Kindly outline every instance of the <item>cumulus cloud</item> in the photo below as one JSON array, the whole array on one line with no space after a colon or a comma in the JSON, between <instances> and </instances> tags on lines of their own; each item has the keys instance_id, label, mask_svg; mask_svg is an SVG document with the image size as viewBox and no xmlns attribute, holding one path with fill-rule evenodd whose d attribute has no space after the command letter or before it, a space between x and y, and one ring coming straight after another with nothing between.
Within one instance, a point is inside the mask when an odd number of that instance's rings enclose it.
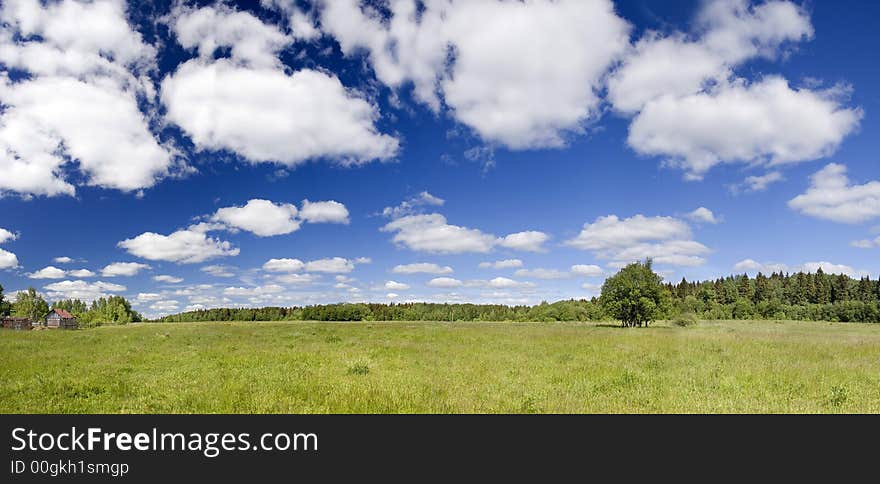
<instances>
[{"instance_id":1,"label":"cumulus cloud","mask_svg":"<svg viewBox=\"0 0 880 484\"><path fill-rule=\"evenodd\" d=\"M535 252L544 252L543 243L549 239L549 235L538 231L526 231L507 235L498 241L498 245L507 248L524 251Z\"/></svg>"},{"instance_id":2,"label":"cumulus cloud","mask_svg":"<svg viewBox=\"0 0 880 484\"><path fill-rule=\"evenodd\" d=\"M397 138L377 132L374 122L378 117L378 109L345 87L337 77L321 71L304 69L288 74L277 59L278 50L289 42L275 27L264 25L260 20L245 12L235 12L223 7L205 7L198 10L182 10L172 25L182 45L198 49L201 58L187 61L161 82L161 99L167 110L167 118L182 128L200 150L230 150L255 163L270 162L293 166L311 159L327 158L351 165L392 158L396 153L399 145ZM231 57L213 60L216 47L231 47Z\"/></svg>"},{"instance_id":3,"label":"cumulus cloud","mask_svg":"<svg viewBox=\"0 0 880 484\"><path fill-rule=\"evenodd\" d=\"M212 221L223 223L232 228L245 230L262 237L287 234L299 229L301 222L297 219L298 209L294 204L276 204L268 200L252 199L243 206L237 206L221 208L211 217Z\"/></svg>"},{"instance_id":4,"label":"cumulus cloud","mask_svg":"<svg viewBox=\"0 0 880 484\"><path fill-rule=\"evenodd\" d=\"M440 277L438 278L434 278L427 282L427 285L431 287L442 288L453 288L462 286L464 284L460 280L448 277Z\"/></svg>"},{"instance_id":5,"label":"cumulus cloud","mask_svg":"<svg viewBox=\"0 0 880 484\"><path fill-rule=\"evenodd\" d=\"M862 110L842 107L835 97L806 89L792 89L786 80L779 77L768 77L754 83L737 82L718 86L712 90L683 97L666 96L648 103L631 124L627 141L638 153L665 156L672 165L684 168L689 178L699 179L711 168L719 163L732 162L763 163L771 166L818 159L832 154L845 136L855 130L862 116Z\"/></svg>"},{"instance_id":6,"label":"cumulus cloud","mask_svg":"<svg viewBox=\"0 0 880 484\"><path fill-rule=\"evenodd\" d=\"M228 287L223 290L223 295L228 296L247 296L245 297L259 296L284 292L284 288L282 286L275 284L267 284L267 285L251 287Z\"/></svg>"},{"instance_id":7,"label":"cumulus cloud","mask_svg":"<svg viewBox=\"0 0 880 484\"><path fill-rule=\"evenodd\" d=\"M142 270L148 269L151 267L146 264L131 262L116 262L118 263L113 263L106 266L102 269L101 273L103 277L130 276L136 275Z\"/></svg>"},{"instance_id":8,"label":"cumulus cloud","mask_svg":"<svg viewBox=\"0 0 880 484\"><path fill-rule=\"evenodd\" d=\"M604 275L605 271L600 267L596 265L589 265L580 264L576 265L572 265L570 269L571 274L578 276L585 277L599 277Z\"/></svg>"},{"instance_id":9,"label":"cumulus cloud","mask_svg":"<svg viewBox=\"0 0 880 484\"><path fill-rule=\"evenodd\" d=\"M222 265L209 265L201 268L200 267L200 271L204 272L212 276L225 278L234 277L234 268L230 266Z\"/></svg>"},{"instance_id":10,"label":"cumulus cloud","mask_svg":"<svg viewBox=\"0 0 880 484\"><path fill-rule=\"evenodd\" d=\"M390 280L384 284L384 288L390 290L396 290L401 291L409 289L411 287L407 284L398 282Z\"/></svg>"},{"instance_id":11,"label":"cumulus cloud","mask_svg":"<svg viewBox=\"0 0 880 484\"><path fill-rule=\"evenodd\" d=\"M753 192L764 191L772 184L784 180L782 173L778 171L772 171L762 175L755 175L746 177L742 183L731 187L734 193L741 191L748 192Z\"/></svg>"},{"instance_id":12,"label":"cumulus cloud","mask_svg":"<svg viewBox=\"0 0 880 484\"><path fill-rule=\"evenodd\" d=\"M397 244L416 251L452 254L470 252L485 253L491 251L496 242L496 237L474 229L448 224L444 215L434 214L404 216L388 223L380 230L388 232L396 232L392 239Z\"/></svg>"},{"instance_id":13,"label":"cumulus cloud","mask_svg":"<svg viewBox=\"0 0 880 484\"><path fill-rule=\"evenodd\" d=\"M262 265L263 270L270 272L299 272L306 266L300 259L282 258L280 259L271 259Z\"/></svg>"},{"instance_id":14,"label":"cumulus cloud","mask_svg":"<svg viewBox=\"0 0 880 484\"><path fill-rule=\"evenodd\" d=\"M695 222L714 224L718 224L720 220L716 217L712 211L702 206L698 208L687 214L687 217L691 220Z\"/></svg>"},{"instance_id":15,"label":"cumulus cloud","mask_svg":"<svg viewBox=\"0 0 880 484\"><path fill-rule=\"evenodd\" d=\"M3 249L0 249L0 269L4 269L17 268L19 265L17 257L14 253L9 252Z\"/></svg>"},{"instance_id":16,"label":"cumulus cloud","mask_svg":"<svg viewBox=\"0 0 880 484\"><path fill-rule=\"evenodd\" d=\"M63 270L53 266L49 266L27 275L30 279L61 279L66 276L66 272Z\"/></svg>"},{"instance_id":17,"label":"cumulus cloud","mask_svg":"<svg viewBox=\"0 0 880 484\"><path fill-rule=\"evenodd\" d=\"M67 272L68 276L80 278L86 278L93 277L96 275L93 271L86 269L79 269L75 270L71 270Z\"/></svg>"},{"instance_id":18,"label":"cumulus cloud","mask_svg":"<svg viewBox=\"0 0 880 484\"><path fill-rule=\"evenodd\" d=\"M444 206L445 200L435 196L424 190L423 192L402 202L398 206L390 207L385 207L382 212L383 216L395 219L400 217L417 213L421 207L432 206Z\"/></svg>"},{"instance_id":19,"label":"cumulus cloud","mask_svg":"<svg viewBox=\"0 0 880 484\"><path fill-rule=\"evenodd\" d=\"M69 257L63 256L59 257L57 257L53 259L54 262L62 264L65 264L73 262L73 259ZM0 242L2 242L2 229L0 229Z\"/></svg>"},{"instance_id":20,"label":"cumulus cloud","mask_svg":"<svg viewBox=\"0 0 880 484\"><path fill-rule=\"evenodd\" d=\"M402 274L410 274L423 273L440 275L445 274L450 274L453 272L453 268L449 266L443 266L433 263L413 263L411 264L396 265L392 270L393 273Z\"/></svg>"},{"instance_id":21,"label":"cumulus cloud","mask_svg":"<svg viewBox=\"0 0 880 484\"><path fill-rule=\"evenodd\" d=\"M139 293L136 297L136 302L149 302L161 300L163 296L158 293Z\"/></svg>"},{"instance_id":22,"label":"cumulus cloud","mask_svg":"<svg viewBox=\"0 0 880 484\"><path fill-rule=\"evenodd\" d=\"M708 83L723 82L732 75L732 68L753 57L775 58L782 44L806 40L814 35L808 12L802 7L787 1L770 1L752 7L747 0L706 1L696 21L696 31L692 36L678 31L668 35L650 30L632 46L624 61L608 80L608 96L616 110L627 113L635 113L650 101L665 96L685 96L699 92Z\"/></svg>"},{"instance_id":23,"label":"cumulus cloud","mask_svg":"<svg viewBox=\"0 0 880 484\"><path fill-rule=\"evenodd\" d=\"M789 207L804 214L819 218L841 223L859 223L880 217L880 181L872 181L859 185L851 184L847 176L847 167L841 164L830 163L810 177L811 184L805 193L797 196L788 202Z\"/></svg>"},{"instance_id":24,"label":"cumulus cloud","mask_svg":"<svg viewBox=\"0 0 880 484\"><path fill-rule=\"evenodd\" d=\"M157 282L167 283L174 284L178 283L183 282L183 279L179 277L168 275L158 275L153 277L153 280Z\"/></svg>"},{"instance_id":25,"label":"cumulus cloud","mask_svg":"<svg viewBox=\"0 0 880 484\"><path fill-rule=\"evenodd\" d=\"M505 260L500 260L492 262L483 262L479 264L480 268L504 269L511 268L515 268L522 267L523 263L522 260L516 259L507 259Z\"/></svg>"},{"instance_id":26,"label":"cumulus cloud","mask_svg":"<svg viewBox=\"0 0 880 484\"><path fill-rule=\"evenodd\" d=\"M648 217L640 214L629 218L621 219L614 215L599 217L592 223L586 223L580 233L565 244L579 249L592 251L599 259L609 260L612 266L618 267L634 261L651 258L658 264L681 266L692 266L701 265L706 262L702 256L710 252L708 247L691 239L692 235L690 228L684 221L671 217Z\"/></svg>"},{"instance_id":27,"label":"cumulus cloud","mask_svg":"<svg viewBox=\"0 0 880 484\"><path fill-rule=\"evenodd\" d=\"M311 202L307 199L302 201L302 207L299 214L302 219L310 223L334 223L349 224L349 213L344 204L333 200L327 201Z\"/></svg>"},{"instance_id":28,"label":"cumulus cloud","mask_svg":"<svg viewBox=\"0 0 880 484\"><path fill-rule=\"evenodd\" d=\"M789 43L810 39L814 33L806 9L788 1L770 1L754 6L746 0L714 1L704 3L696 24L696 31L690 35L678 32L667 35L649 31L634 45L621 65L610 77L608 83L609 98L617 111L635 116L629 128L628 144L639 153L664 157L665 163L685 169L687 179L700 179L716 164L737 162L772 166L818 159L833 153L845 137L856 129L863 114L861 109L844 107L846 87L838 86L823 90L793 89L785 79L771 75L753 82L734 76L734 68L752 58L775 59Z\"/></svg>"},{"instance_id":29,"label":"cumulus cloud","mask_svg":"<svg viewBox=\"0 0 880 484\"><path fill-rule=\"evenodd\" d=\"M10 231L3 228L0 228L0 243L4 243L8 241L12 241L16 239L17 235L14 233Z\"/></svg>"},{"instance_id":30,"label":"cumulus cloud","mask_svg":"<svg viewBox=\"0 0 880 484\"><path fill-rule=\"evenodd\" d=\"M417 8L416 2L393 2L388 6L391 15L387 20L355 0L325 2L320 18L323 30L337 39L344 53L351 54L365 48L377 77L393 89L412 82L416 98L435 110L446 104L456 119L476 131L484 140L516 149L563 146L567 133L582 131L584 124L597 115L599 108L598 92L604 72L628 45L629 25L615 14L613 4L607 0L580 0L509 2L484 1L426 2Z\"/></svg>"},{"instance_id":31,"label":"cumulus cloud","mask_svg":"<svg viewBox=\"0 0 880 484\"><path fill-rule=\"evenodd\" d=\"M501 277L497 277L488 281L487 285L492 288L505 289L523 287L534 287L534 284L526 282L522 282L514 280L509 278Z\"/></svg>"},{"instance_id":32,"label":"cumulus cloud","mask_svg":"<svg viewBox=\"0 0 880 484\"><path fill-rule=\"evenodd\" d=\"M202 262L213 258L235 256L239 254L240 250L232 246L229 242L209 237L205 233L188 229L184 229L166 235L150 232L143 233L133 238L124 240L116 244L121 248L125 249L131 254L148 260L173 262L186 264Z\"/></svg>"},{"instance_id":33,"label":"cumulus cloud","mask_svg":"<svg viewBox=\"0 0 880 484\"><path fill-rule=\"evenodd\" d=\"M0 191L10 191L28 195L74 195L76 182L128 191L150 187L169 173L174 161L171 152L161 145L149 128L149 117L140 111L139 103L151 108L154 88L146 73L155 65L155 52L127 22L125 2L118 0L99 0L92 2L65 0L43 4L36 0L8 0L0 11L0 23L5 24L0 40L0 63L29 73L15 80L0 75L0 102L5 106L0 118L0 167L5 175L0 180Z\"/></svg>"},{"instance_id":34,"label":"cumulus cloud","mask_svg":"<svg viewBox=\"0 0 880 484\"><path fill-rule=\"evenodd\" d=\"M332 258L328 258L310 261L305 264L305 270L308 272L343 273L348 273L354 270L355 264L350 260L340 257L334 257Z\"/></svg>"},{"instance_id":35,"label":"cumulus cloud","mask_svg":"<svg viewBox=\"0 0 880 484\"><path fill-rule=\"evenodd\" d=\"M80 280L74 281L67 280L43 286L47 291L47 296L52 299L80 299L86 301L94 300L102 297L106 297L109 293L115 293L125 291L126 287L122 285L99 281L92 283Z\"/></svg>"}]
</instances>

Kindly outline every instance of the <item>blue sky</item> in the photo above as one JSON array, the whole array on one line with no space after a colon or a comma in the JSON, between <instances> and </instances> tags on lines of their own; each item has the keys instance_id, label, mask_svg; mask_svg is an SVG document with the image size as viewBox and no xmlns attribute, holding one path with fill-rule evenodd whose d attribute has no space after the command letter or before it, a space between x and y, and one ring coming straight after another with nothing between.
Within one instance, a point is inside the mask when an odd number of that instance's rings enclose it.
<instances>
[{"instance_id":1,"label":"blue sky","mask_svg":"<svg viewBox=\"0 0 880 484\"><path fill-rule=\"evenodd\" d=\"M651 256L667 279L703 279L744 272L814 269L877 277L880 240L880 174L876 162L880 73L872 55L878 48L874 25L880 9L874 2L618 1L445 2L326 2L200 3L48 2L4 1L0 46L0 282L9 292L34 286L51 299L122 294L147 316L215 306L297 305L344 301L428 301L526 303L596 295L603 278L630 260Z\"/></svg>"}]
</instances>

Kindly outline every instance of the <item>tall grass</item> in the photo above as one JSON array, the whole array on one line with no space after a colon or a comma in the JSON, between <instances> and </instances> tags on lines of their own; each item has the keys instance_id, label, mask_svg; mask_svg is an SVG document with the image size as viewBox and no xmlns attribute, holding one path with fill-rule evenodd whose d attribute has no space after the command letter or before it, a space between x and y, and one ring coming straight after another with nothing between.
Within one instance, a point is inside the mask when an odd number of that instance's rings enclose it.
<instances>
[{"instance_id":1,"label":"tall grass","mask_svg":"<svg viewBox=\"0 0 880 484\"><path fill-rule=\"evenodd\" d=\"M139 324L74 331L0 331L0 412L73 413L216 413L417 413L720 412L880 412L880 326L836 323L726 321L682 327L664 323L633 329L586 323L234 323Z\"/></svg>"}]
</instances>

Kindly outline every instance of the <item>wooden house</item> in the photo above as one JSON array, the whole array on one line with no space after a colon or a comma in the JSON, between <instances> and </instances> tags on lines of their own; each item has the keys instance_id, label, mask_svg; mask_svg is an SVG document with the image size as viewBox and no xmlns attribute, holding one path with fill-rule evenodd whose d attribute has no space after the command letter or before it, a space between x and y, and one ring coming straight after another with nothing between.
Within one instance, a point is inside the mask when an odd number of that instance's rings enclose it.
<instances>
[{"instance_id":1,"label":"wooden house","mask_svg":"<svg viewBox=\"0 0 880 484\"><path fill-rule=\"evenodd\" d=\"M3 317L0 321L3 328L12 329L24 330L28 330L32 329L32 322L29 318L13 317L9 316L7 317Z\"/></svg>"},{"instance_id":2,"label":"wooden house","mask_svg":"<svg viewBox=\"0 0 880 484\"><path fill-rule=\"evenodd\" d=\"M45 326L48 328L76 329L78 325L76 318L68 312L62 309L54 309L45 317Z\"/></svg>"}]
</instances>

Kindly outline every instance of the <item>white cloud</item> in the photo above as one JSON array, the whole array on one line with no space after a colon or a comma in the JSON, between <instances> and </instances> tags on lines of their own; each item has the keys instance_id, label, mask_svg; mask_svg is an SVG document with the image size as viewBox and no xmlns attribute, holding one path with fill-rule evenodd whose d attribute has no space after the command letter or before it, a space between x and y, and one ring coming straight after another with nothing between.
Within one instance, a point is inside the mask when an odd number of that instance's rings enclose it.
<instances>
[{"instance_id":1,"label":"white cloud","mask_svg":"<svg viewBox=\"0 0 880 484\"><path fill-rule=\"evenodd\" d=\"M73 262L73 259L69 257L63 256L61 257L57 257L53 259L54 262L62 264L65 264ZM2 242L2 229L0 229L0 242Z\"/></svg>"},{"instance_id":2,"label":"white cloud","mask_svg":"<svg viewBox=\"0 0 880 484\"><path fill-rule=\"evenodd\" d=\"M786 264L767 262L769 263L761 263L751 259L745 259L738 262L732 267L735 272L761 272L766 274L770 274L778 272L787 272L790 270Z\"/></svg>"},{"instance_id":3,"label":"white cloud","mask_svg":"<svg viewBox=\"0 0 880 484\"><path fill-rule=\"evenodd\" d=\"M0 249L0 269L7 269L14 268L18 267L18 260L16 255L3 249Z\"/></svg>"},{"instance_id":4,"label":"white cloud","mask_svg":"<svg viewBox=\"0 0 880 484\"><path fill-rule=\"evenodd\" d=\"M63 270L53 266L48 266L40 270L32 273L28 275L29 278L34 279L61 279L66 276L66 272Z\"/></svg>"},{"instance_id":5,"label":"white cloud","mask_svg":"<svg viewBox=\"0 0 880 484\"><path fill-rule=\"evenodd\" d=\"M102 269L101 273L103 277L130 276L136 275L142 270L151 268L149 265L140 263L130 262L116 262L118 263L113 263L106 266Z\"/></svg>"},{"instance_id":6,"label":"white cloud","mask_svg":"<svg viewBox=\"0 0 880 484\"><path fill-rule=\"evenodd\" d=\"M504 260L500 260L492 262L483 262L479 264L479 268L488 268L499 269L516 268L524 266L522 260L516 259L508 259Z\"/></svg>"},{"instance_id":7,"label":"white cloud","mask_svg":"<svg viewBox=\"0 0 880 484\"><path fill-rule=\"evenodd\" d=\"M402 202L398 206L392 207L385 207L381 215L394 219L409 215L416 214L421 207L430 206L444 206L445 200L435 196L426 191L421 192L421 193Z\"/></svg>"},{"instance_id":8,"label":"white cloud","mask_svg":"<svg viewBox=\"0 0 880 484\"><path fill-rule=\"evenodd\" d=\"M798 272L815 273L820 267L825 274L843 274L852 277L859 277L870 275L870 271L853 269L851 266L824 261L812 262L807 262L799 266L790 266L780 263L761 263L751 259L745 259L734 264L734 271L738 271L769 274L778 272L783 273L794 273Z\"/></svg>"},{"instance_id":9,"label":"white cloud","mask_svg":"<svg viewBox=\"0 0 880 484\"><path fill-rule=\"evenodd\" d=\"M770 166L818 159L832 154L845 136L855 130L862 116L862 110L843 108L834 96L821 92L790 88L787 81L779 77L768 77L751 84L740 82L720 85L709 91L683 97L665 96L648 103L631 124L627 143L640 153L665 156L671 164L685 169L688 178L699 179L715 164L729 162L761 163Z\"/></svg>"},{"instance_id":10,"label":"white cloud","mask_svg":"<svg viewBox=\"0 0 880 484\"><path fill-rule=\"evenodd\" d=\"M0 228L0 243L4 243L8 241L13 241L17 239L17 235L14 233L10 231L3 228Z\"/></svg>"},{"instance_id":11,"label":"white cloud","mask_svg":"<svg viewBox=\"0 0 880 484\"><path fill-rule=\"evenodd\" d=\"M158 275L153 277L153 280L157 282L167 283L174 284L178 283L183 282L183 279L179 277L168 275Z\"/></svg>"},{"instance_id":12,"label":"white cloud","mask_svg":"<svg viewBox=\"0 0 880 484\"><path fill-rule=\"evenodd\" d=\"M871 181L861 185L851 185L846 173L848 169L842 164L830 163L811 176L811 184L805 193L797 196L788 202L789 207L807 215L841 223L859 223L880 217L880 181Z\"/></svg>"},{"instance_id":13,"label":"white cloud","mask_svg":"<svg viewBox=\"0 0 880 484\"><path fill-rule=\"evenodd\" d=\"M332 200L330 201L311 202L308 200L303 200L299 216L308 223L334 223L349 224L349 213L344 204Z\"/></svg>"},{"instance_id":14,"label":"white cloud","mask_svg":"<svg viewBox=\"0 0 880 484\"><path fill-rule=\"evenodd\" d=\"M270 272L297 272L304 269L305 265L300 259L282 258L280 259L271 259L262 265L263 270Z\"/></svg>"},{"instance_id":15,"label":"white cloud","mask_svg":"<svg viewBox=\"0 0 880 484\"><path fill-rule=\"evenodd\" d=\"M712 224L716 224L721 221L716 217L712 211L706 208L701 206L686 215L691 220L695 222L699 222Z\"/></svg>"},{"instance_id":16,"label":"white cloud","mask_svg":"<svg viewBox=\"0 0 880 484\"><path fill-rule=\"evenodd\" d=\"M173 312L178 310L179 306L179 302L175 300L162 300L156 302L149 306L150 309L161 313Z\"/></svg>"},{"instance_id":17,"label":"white cloud","mask_svg":"<svg viewBox=\"0 0 880 484\"><path fill-rule=\"evenodd\" d=\"M534 269L520 269L514 272L514 275L518 277L541 279L562 279L571 277L571 273L553 269L539 268Z\"/></svg>"},{"instance_id":18,"label":"white cloud","mask_svg":"<svg viewBox=\"0 0 880 484\"><path fill-rule=\"evenodd\" d=\"M0 35L0 63L25 71L30 75L14 82L7 76L0 76L0 102L6 107L0 118L0 167L6 176L0 178L0 191L49 196L75 193L74 183L81 179L85 184L128 191L150 187L160 178L168 174L173 162L171 152L160 144L149 128L149 116L140 111L139 103L152 110L153 85L145 73L154 66L155 52L127 22L125 2L116 0L98 0L92 3L64 0L43 5L35 0L8 0L0 13L0 23L6 23L5 35Z\"/></svg>"},{"instance_id":19,"label":"white cloud","mask_svg":"<svg viewBox=\"0 0 880 484\"><path fill-rule=\"evenodd\" d=\"M150 260L183 263L197 263L219 257L235 256L239 254L239 248L233 248L229 242L207 237L206 233L188 230L179 230L169 235L147 232L141 234L136 237L119 242L117 245L135 256Z\"/></svg>"},{"instance_id":20,"label":"white cloud","mask_svg":"<svg viewBox=\"0 0 880 484\"><path fill-rule=\"evenodd\" d=\"M310 261L305 264L305 270L308 272L343 273L348 273L354 270L354 263L347 259L340 257L335 257L331 258L328 258Z\"/></svg>"},{"instance_id":21,"label":"white cloud","mask_svg":"<svg viewBox=\"0 0 880 484\"><path fill-rule=\"evenodd\" d=\"M392 269L392 273L405 274L411 274L420 273L435 274L439 275L444 274L450 274L453 272L453 268L449 266L443 266L433 263L414 263L410 264L398 265Z\"/></svg>"},{"instance_id":22,"label":"white cloud","mask_svg":"<svg viewBox=\"0 0 880 484\"><path fill-rule=\"evenodd\" d=\"M534 284L526 282L522 282L514 280L509 278L501 277L497 277L488 281L488 286L494 288L502 289L524 287L534 287Z\"/></svg>"},{"instance_id":23,"label":"white cloud","mask_svg":"<svg viewBox=\"0 0 880 484\"><path fill-rule=\"evenodd\" d=\"M751 83L734 75L734 69L748 60L758 57L772 60L780 56L788 44L813 38L813 29L806 9L789 1L768 1L756 6L745 0L704 2L693 35L677 32L667 35L650 30L632 48L623 63L610 77L608 83L609 98L616 110L635 116L630 126L628 144L639 153L664 157L666 163L684 169L688 179L700 179L716 164L737 162L769 166L813 160L827 156L835 151L842 139L856 129L863 114L861 109L843 107L847 87L837 86L824 90L794 89L781 77L769 76ZM755 179L756 187L762 187L762 180Z\"/></svg>"},{"instance_id":24,"label":"white cloud","mask_svg":"<svg viewBox=\"0 0 880 484\"><path fill-rule=\"evenodd\" d=\"M596 93L606 69L627 48L629 25L615 14L613 4L606 0L577 0L514 2L478 1L456 2L426 2L417 13L415 2L393 2L390 6L391 18L385 21L379 15L363 11L356 0L326 2L321 13L322 28L338 40L344 53L351 54L365 48L377 77L394 89L412 81L415 96L434 110L439 110L442 98L457 120L474 129L483 139L517 149L564 146L566 133L582 131L583 125L598 114L599 99Z\"/></svg>"},{"instance_id":25,"label":"white cloud","mask_svg":"<svg viewBox=\"0 0 880 484\"><path fill-rule=\"evenodd\" d=\"M84 301L91 301L101 297L105 297L110 293L121 292L126 290L126 286L99 281L92 283L80 280L74 281L67 280L46 285L44 287L48 292L48 297L52 299L80 299Z\"/></svg>"},{"instance_id":26,"label":"white cloud","mask_svg":"<svg viewBox=\"0 0 880 484\"><path fill-rule=\"evenodd\" d=\"M221 208L211 217L212 221L223 223L231 227L248 231L262 237L286 234L299 230L300 222L297 218L298 210L294 204L277 204L267 200L251 199L243 207L236 206Z\"/></svg>"},{"instance_id":27,"label":"white cloud","mask_svg":"<svg viewBox=\"0 0 880 484\"><path fill-rule=\"evenodd\" d=\"M450 288L459 287L463 285L462 281L453 278L445 277L441 277L437 278L434 278L427 282L427 285L431 287L444 288Z\"/></svg>"},{"instance_id":28,"label":"white cloud","mask_svg":"<svg viewBox=\"0 0 880 484\"><path fill-rule=\"evenodd\" d=\"M473 252L482 253L489 252L496 243L496 238L479 230L448 224L445 217L437 213L424 215L407 215L390 222L380 230L390 232L396 232L392 239L396 244L404 246L412 250L439 253L458 253Z\"/></svg>"},{"instance_id":29,"label":"white cloud","mask_svg":"<svg viewBox=\"0 0 880 484\"><path fill-rule=\"evenodd\" d=\"M407 284L398 282L390 280L384 284L384 288L390 290L396 290L401 291L409 289L411 287Z\"/></svg>"},{"instance_id":30,"label":"white cloud","mask_svg":"<svg viewBox=\"0 0 880 484\"><path fill-rule=\"evenodd\" d=\"M708 83L723 82L732 75L732 68L749 59L756 57L775 58L780 47L785 43L810 39L814 35L808 12L802 7L788 1L770 1L751 7L749 0L713 1L705 2L696 22L696 35L687 35L678 31L667 36L655 31L649 31L633 46L622 64L608 80L609 98L618 111L634 114L650 101L665 96L685 96L699 92Z\"/></svg>"},{"instance_id":31,"label":"white cloud","mask_svg":"<svg viewBox=\"0 0 880 484\"><path fill-rule=\"evenodd\" d=\"M139 302L149 302L161 300L163 296L157 293L139 293L135 299Z\"/></svg>"},{"instance_id":32,"label":"white cloud","mask_svg":"<svg viewBox=\"0 0 880 484\"><path fill-rule=\"evenodd\" d=\"M175 8L172 14L171 25L176 35L177 42L186 49L196 49L203 61L211 61L217 49L229 46L232 59L238 63L262 67L275 67L280 64L276 54L292 41L275 27L265 24L249 13L236 11L219 3L216 7L206 7L198 9L188 8Z\"/></svg>"},{"instance_id":33,"label":"white cloud","mask_svg":"<svg viewBox=\"0 0 880 484\"><path fill-rule=\"evenodd\" d=\"M185 9L178 11L173 26L181 46L197 48L201 58L187 61L162 81L161 98L168 112L167 118L182 128L199 149L232 151L255 163L271 162L294 166L310 159L329 158L344 164L356 164L391 158L397 153L398 139L378 132L373 123L378 117L378 108L347 89L336 77L320 71L305 69L287 74L277 57L278 51L291 41L274 27L266 25L249 13L233 11L224 7L207 7L197 10ZM215 49L222 46L231 47L231 58L212 60Z\"/></svg>"},{"instance_id":34,"label":"white cloud","mask_svg":"<svg viewBox=\"0 0 880 484\"><path fill-rule=\"evenodd\" d=\"M878 237L870 240L866 239L851 241L850 246L854 247L859 248L867 249L880 247L880 237Z\"/></svg>"},{"instance_id":35,"label":"white cloud","mask_svg":"<svg viewBox=\"0 0 880 484\"><path fill-rule=\"evenodd\" d=\"M201 268L199 270L215 277L221 277L226 278L234 276L234 268L230 266L222 265L209 265Z\"/></svg>"},{"instance_id":36,"label":"white cloud","mask_svg":"<svg viewBox=\"0 0 880 484\"><path fill-rule=\"evenodd\" d=\"M93 277L96 275L93 271L86 269L79 269L75 270L71 270L67 272L68 276L79 278L84 278Z\"/></svg>"},{"instance_id":37,"label":"white cloud","mask_svg":"<svg viewBox=\"0 0 880 484\"><path fill-rule=\"evenodd\" d=\"M570 272L574 275L584 277L599 277L605 275L605 271L600 267L596 265L587 265L579 264L577 265L571 265Z\"/></svg>"},{"instance_id":38,"label":"white cloud","mask_svg":"<svg viewBox=\"0 0 880 484\"><path fill-rule=\"evenodd\" d=\"M246 288L247 287L228 287L223 290L223 295L227 296L240 297L244 296L247 297L281 293L285 290L282 286L275 284L267 284L269 285L258 286Z\"/></svg>"},{"instance_id":39,"label":"white cloud","mask_svg":"<svg viewBox=\"0 0 880 484\"><path fill-rule=\"evenodd\" d=\"M247 52L234 52L231 59L210 60L210 53L199 51L203 58L188 61L161 82L161 99L167 110L167 118L182 128L200 150L231 150L254 163L271 162L294 166L310 159L331 158L348 165L392 158L396 154L399 142L396 138L378 132L374 124L378 116L378 108L347 89L336 77L320 71L304 69L288 74L276 60L275 46L262 43L265 37L236 22L229 23L239 29L236 33L240 38L233 45L247 47ZM260 21L246 13L237 13L237 19L250 18L249 25ZM197 42L220 40L209 35Z\"/></svg>"},{"instance_id":40,"label":"white cloud","mask_svg":"<svg viewBox=\"0 0 880 484\"><path fill-rule=\"evenodd\" d=\"M696 266L706 262L702 256L711 251L706 246L691 239L691 230L685 222L672 217L647 217L640 214L629 218L621 219L614 215L598 217L595 222L586 224L578 235L565 244L582 250L591 250L599 259L610 260L612 266L619 267L627 263L651 257L658 264L682 266Z\"/></svg>"},{"instance_id":41,"label":"white cloud","mask_svg":"<svg viewBox=\"0 0 880 484\"><path fill-rule=\"evenodd\" d=\"M543 232L535 231L526 231L507 235L497 242L500 246L516 250L534 252L540 252L544 251L542 244L548 240L549 236Z\"/></svg>"},{"instance_id":42,"label":"white cloud","mask_svg":"<svg viewBox=\"0 0 880 484\"><path fill-rule=\"evenodd\" d=\"M734 192L742 190L748 192L756 192L765 190L772 184L784 180L782 173L778 171L773 171L762 175L746 177L742 183L733 187L732 186Z\"/></svg>"},{"instance_id":43,"label":"white cloud","mask_svg":"<svg viewBox=\"0 0 880 484\"><path fill-rule=\"evenodd\" d=\"M308 285L313 283L321 277L313 274L301 274L291 273L289 274L284 274L274 277L275 281L285 284L296 285Z\"/></svg>"}]
</instances>

